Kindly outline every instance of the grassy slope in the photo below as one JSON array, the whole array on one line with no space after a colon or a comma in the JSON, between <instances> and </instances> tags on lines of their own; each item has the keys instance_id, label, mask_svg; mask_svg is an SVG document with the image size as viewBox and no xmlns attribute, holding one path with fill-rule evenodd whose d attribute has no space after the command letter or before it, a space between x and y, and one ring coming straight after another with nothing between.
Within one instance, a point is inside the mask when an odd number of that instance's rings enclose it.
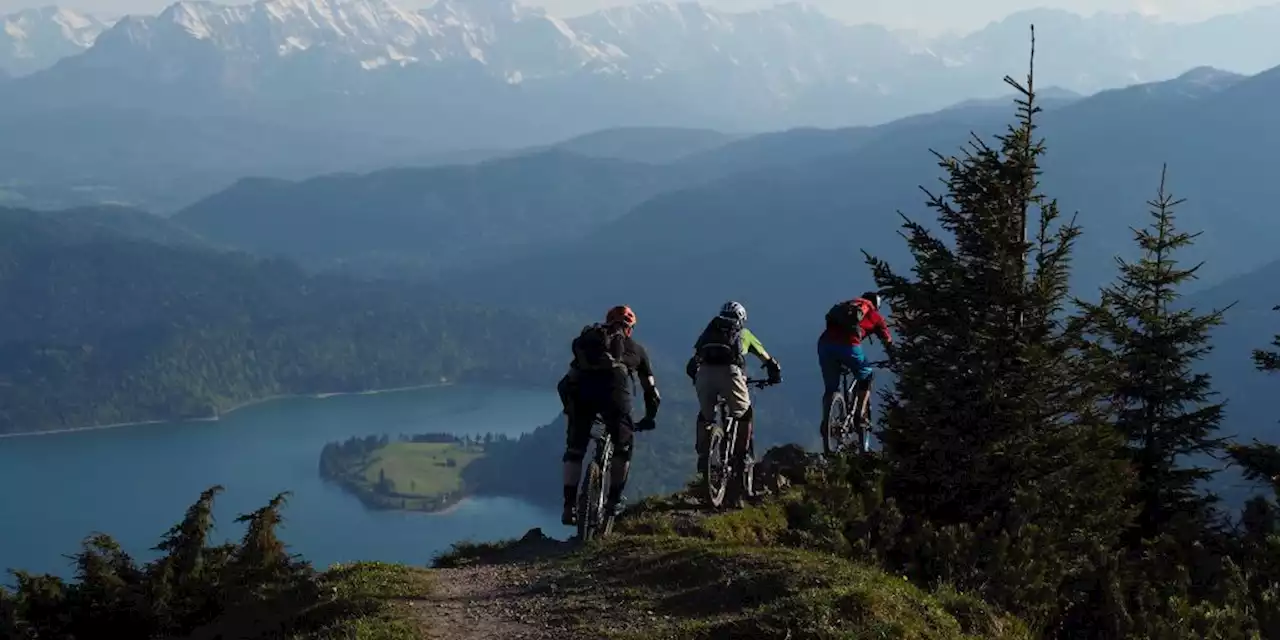
<instances>
[{"instance_id":1,"label":"grassy slope","mask_svg":"<svg viewBox=\"0 0 1280 640\"><path fill-rule=\"evenodd\" d=\"M243 640L416 640L422 637L424 628L421 618L413 616L412 607L431 594L434 582L428 570L382 563L357 563L334 566L320 576L320 600L317 604L314 597L285 591L252 607L238 607L223 614L187 636L184 640L228 640L232 638Z\"/></svg>"},{"instance_id":2,"label":"grassy slope","mask_svg":"<svg viewBox=\"0 0 1280 640\"><path fill-rule=\"evenodd\" d=\"M430 591L432 581L429 571L385 563L359 563L335 566L324 574L324 585L332 590L333 600L307 613L312 617L333 620L318 630L291 636L288 640L416 640L423 636L421 625L410 612L413 601L421 598Z\"/></svg>"},{"instance_id":3,"label":"grassy slope","mask_svg":"<svg viewBox=\"0 0 1280 640\"><path fill-rule=\"evenodd\" d=\"M618 523L615 535L546 565L548 579L560 596L562 619L591 636L618 640L732 638L760 640L825 640L865 638L898 638L906 640L1024 639L1032 637L1020 622L993 611L982 602L947 589L928 594L899 577L828 554L781 546L777 539L787 525L781 506L774 504L708 517L687 517L668 514L660 498L639 504L634 516ZM502 545L460 545L437 561L437 566L457 566L502 552Z\"/></svg>"}]
</instances>

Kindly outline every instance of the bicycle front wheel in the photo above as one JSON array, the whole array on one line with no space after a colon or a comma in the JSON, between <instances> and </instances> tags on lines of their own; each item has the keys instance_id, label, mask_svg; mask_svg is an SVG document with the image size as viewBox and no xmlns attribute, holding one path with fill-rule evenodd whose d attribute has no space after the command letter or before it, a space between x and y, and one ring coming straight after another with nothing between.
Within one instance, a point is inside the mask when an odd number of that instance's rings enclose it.
<instances>
[{"instance_id":1,"label":"bicycle front wheel","mask_svg":"<svg viewBox=\"0 0 1280 640\"><path fill-rule=\"evenodd\" d=\"M729 448L727 435L722 426L715 426L709 439L708 454L703 468L704 486L707 499L711 506L717 508L722 505L726 494L730 472L728 461Z\"/></svg>"}]
</instances>

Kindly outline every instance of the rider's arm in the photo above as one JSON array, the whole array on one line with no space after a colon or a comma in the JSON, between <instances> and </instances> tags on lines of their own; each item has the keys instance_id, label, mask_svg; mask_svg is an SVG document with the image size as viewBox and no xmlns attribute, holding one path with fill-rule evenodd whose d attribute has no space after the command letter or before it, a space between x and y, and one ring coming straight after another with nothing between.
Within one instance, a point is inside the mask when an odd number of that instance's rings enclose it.
<instances>
[{"instance_id":1,"label":"rider's arm","mask_svg":"<svg viewBox=\"0 0 1280 640\"><path fill-rule=\"evenodd\" d=\"M872 330L880 339L884 345L888 346L892 345L893 341L887 323L882 314L877 311L873 311L873 318L872 316L873 325Z\"/></svg>"},{"instance_id":2,"label":"rider's arm","mask_svg":"<svg viewBox=\"0 0 1280 640\"><path fill-rule=\"evenodd\" d=\"M632 344L637 361L635 368L643 392L645 407L645 418L652 419L656 417L661 398L657 388L652 366L647 352L639 342L632 340Z\"/></svg>"},{"instance_id":3,"label":"rider's arm","mask_svg":"<svg viewBox=\"0 0 1280 640\"><path fill-rule=\"evenodd\" d=\"M744 354L752 354L761 360L761 362L767 364L773 361L772 357L768 353L765 349L761 341L747 328L743 328L742 337L743 350Z\"/></svg>"}]
</instances>

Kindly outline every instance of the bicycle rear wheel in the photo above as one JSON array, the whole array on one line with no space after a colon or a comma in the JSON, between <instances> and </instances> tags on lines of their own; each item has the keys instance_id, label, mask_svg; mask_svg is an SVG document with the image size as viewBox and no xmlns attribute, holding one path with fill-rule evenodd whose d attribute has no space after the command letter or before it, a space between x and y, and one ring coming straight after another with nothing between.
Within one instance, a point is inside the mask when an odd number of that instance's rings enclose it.
<instances>
[{"instance_id":1,"label":"bicycle rear wheel","mask_svg":"<svg viewBox=\"0 0 1280 640\"><path fill-rule=\"evenodd\" d=\"M729 449L728 437L723 427L717 423L713 428L709 441L708 453L703 471L704 487L709 505L718 508L723 504L727 490L730 473L730 468L728 463Z\"/></svg>"},{"instance_id":2,"label":"bicycle rear wheel","mask_svg":"<svg viewBox=\"0 0 1280 640\"><path fill-rule=\"evenodd\" d=\"M597 538L602 532L602 526L606 484L605 479L608 468L609 451L599 452L588 466L579 492L578 521L579 538L584 542ZM607 450L611 445L605 441L602 446Z\"/></svg>"},{"instance_id":3,"label":"bicycle rear wheel","mask_svg":"<svg viewBox=\"0 0 1280 640\"><path fill-rule=\"evenodd\" d=\"M824 450L834 453L841 450L845 445L848 418L849 414L844 394L838 393L833 396L830 404L824 440Z\"/></svg>"}]
</instances>

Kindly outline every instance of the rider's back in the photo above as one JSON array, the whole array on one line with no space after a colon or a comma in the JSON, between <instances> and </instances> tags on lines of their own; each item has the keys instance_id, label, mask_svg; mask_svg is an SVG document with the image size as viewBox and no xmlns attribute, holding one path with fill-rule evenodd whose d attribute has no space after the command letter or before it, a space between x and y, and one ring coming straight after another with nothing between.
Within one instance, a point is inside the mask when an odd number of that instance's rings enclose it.
<instances>
[{"instance_id":1,"label":"rider's back","mask_svg":"<svg viewBox=\"0 0 1280 640\"><path fill-rule=\"evenodd\" d=\"M643 377L652 376L652 368L646 351L642 345L632 337L626 335L620 331L614 331L600 325L594 325L584 328L582 334L573 340L572 349L575 357L570 367L579 378L590 379L599 382L615 382L624 381L633 373Z\"/></svg>"},{"instance_id":2,"label":"rider's back","mask_svg":"<svg viewBox=\"0 0 1280 640\"><path fill-rule=\"evenodd\" d=\"M708 324L695 342L694 350L701 365L728 366L735 365L741 367L744 363L742 343L744 328L740 322L721 316L715 316Z\"/></svg>"},{"instance_id":3,"label":"rider's back","mask_svg":"<svg viewBox=\"0 0 1280 640\"><path fill-rule=\"evenodd\" d=\"M826 327L820 338L821 341L839 344L859 345L864 337L871 334L887 335L887 326L883 317L871 302L861 298L839 302L830 309L825 317Z\"/></svg>"}]
</instances>

